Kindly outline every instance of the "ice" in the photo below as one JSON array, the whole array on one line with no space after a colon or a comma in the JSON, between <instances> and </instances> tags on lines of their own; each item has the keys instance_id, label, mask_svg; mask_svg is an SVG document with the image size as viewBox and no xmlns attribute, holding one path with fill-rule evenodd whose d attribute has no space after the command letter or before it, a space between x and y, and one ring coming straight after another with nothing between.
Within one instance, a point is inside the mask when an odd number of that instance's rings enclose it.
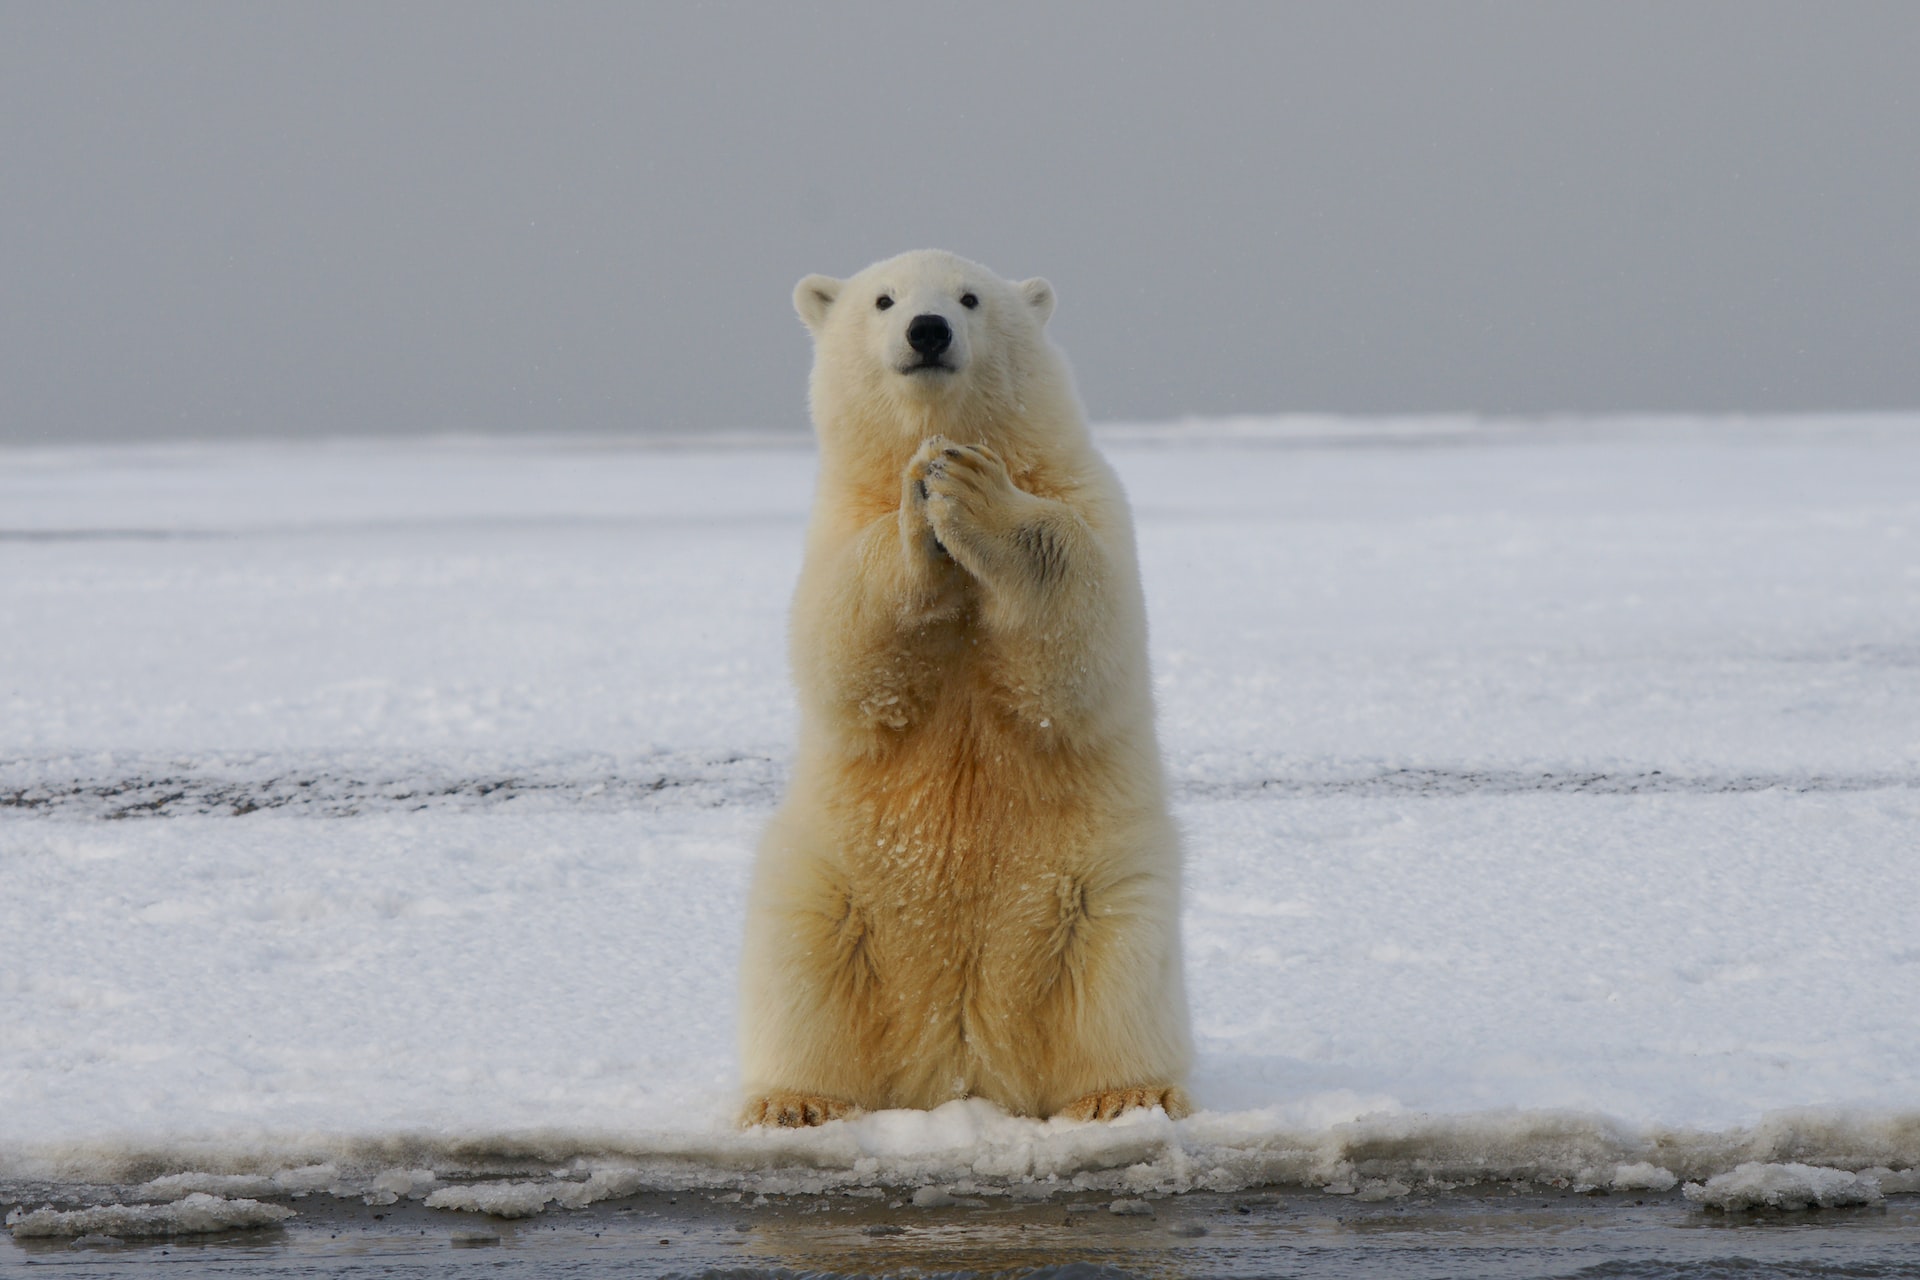
<instances>
[{"instance_id":1,"label":"ice","mask_svg":"<svg viewBox=\"0 0 1920 1280\"><path fill-rule=\"evenodd\" d=\"M1620 1165L1614 1172L1611 1182L1612 1188L1623 1191L1644 1190L1663 1192L1673 1189L1679 1182L1678 1177L1669 1170L1645 1161Z\"/></svg>"},{"instance_id":2,"label":"ice","mask_svg":"<svg viewBox=\"0 0 1920 1280\"><path fill-rule=\"evenodd\" d=\"M375 1176L362 1193L369 1203L392 1204L403 1198L422 1199L439 1184L439 1179L433 1171L424 1169L392 1169Z\"/></svg>"},{"instance_id":3,"label":"ice","mask_svg":"<svg viewBox=\"0 0 1920 1280\"><path fill-rule=\"evenodd\" d=\"M573 1206L653 1187L1043 1197L1067 1188L1119 1198L1270 1183L1385 1191L1499 1179L1653 1191L1753 1164L1829 1166L1912 1191L1920 1164L1920 955L1911 912L1920 885L1920 418L1742 422L1238 421L1105 431L1138 515L1163 745L1188 852L1184 927L1197 1047L1194 1117L1084 1126L1008 1117L979 1101L860 1117L810 1133L735 1129L732 988L750 850L787 777L794 726L783 627L809 495L813 454L790 440L665 449L576 440L0 451L0 937L0 1193L31 1180L126 1187L122 1200L329 1195Z\"/></svg>"},{"instance_id":4,"label":"ice","mask_svg":"<svg viewBox=\"0 0 1920 1280\"><path fill-rule=\"evenodd\" d=\"M1791 1211L1875 1204L1884 1199L1879 1183L1869 1175L1797 1163L1772 1164L1746 1163L1709 1179L1705 1184L1689 1183L1684 1188L1685 1197L1706 1207L1728 1212L1769 1209Z\"/></svg>"},{"instance_id":5,"label":"ice","mask_svg":"<svg viewBox=\"0 0 1920 1280\"><path fill-rule=\"evenodd\" d=\"M1883 1194L1890 1195L1920 1193L1920 1169L1911 1168L1898 1171L1879 1166L1861 1171L1862 1176L1878 1183Z\"/></svg>"},{"instance_id":6,"label":"ice","mask_svg":"<svg viewBox=\"0 0 1920 1280\"><path fill-rule=\"evenodd\" d=\"M223 1174L195 1171L188 1171L164 1175L143 1184L136 1189L142 1197L157 1200L177 1199L192 1194L206 1194L231 1198L289 1195L294 1189L280 1179L294 1172L290 1170L281 1175Z\"/></svg>"},{"instance_id":7,"label":"ice","mask_svg":"<svg viewBox=\"0 0 1920 1280\"><path fill-rule=\"evenodd\" d=\"M560 1191L556 1185L528 1182L465 1185L440 1188L424 1198L427 1207L481 1213L510 1218L530 1216L538 1213L559 1197Z\"/></svg>"},{"instance_id":8,"label":"ice","mask_svg":"<svg viewBox=\"0 0 1920 1280\"><path fill-rule=\"evenodd\" d=\"M227 1199L198 1191L172 1203L144 1205L111 1205L79 1210L60 1211L50 1207L30 1212L9 1213L5 1223L16 1238L87 1236L143 1237L206 1234L243 1228L273 1226L295 1215L292 1209L251 1199Z\"/></svg>"},{"instance_id":9,"label":"ice","mask_svg":"<svg viewBox=\"0 0 1920 1280\"><path fill-rule=\"evenodd\" d=\"M1354 1193L1355 1200L1363 1202L1378 1202L1407 1197L1413 1189L1407 1184L1397 1179L1372 1179L1362 1183Z\"/></svg>"}]
</instances>

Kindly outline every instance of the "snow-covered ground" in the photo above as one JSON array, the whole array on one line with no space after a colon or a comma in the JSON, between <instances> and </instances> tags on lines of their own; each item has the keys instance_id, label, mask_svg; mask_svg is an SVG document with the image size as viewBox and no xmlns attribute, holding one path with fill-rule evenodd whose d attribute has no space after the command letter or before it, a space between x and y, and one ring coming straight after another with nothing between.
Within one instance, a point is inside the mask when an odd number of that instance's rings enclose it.
<instances>
[{"instance_id":1,"label":"snow-covered ground","mask_svg":"<svg viewBox=\"0 0 1920 1280\"><path fill-rule=\"evenodd\" d=\"M1240 422L1106 431L1138 513L1163 738L1188 844L1186 931L1202 1113L1087 1126L1010 1120L982 1103L868 1117L804 1134L734 1130L732 986L750 848L785 776L794 726L782 636L815 460L800 440L355 443L0 452L0 1180L144 1181L158 1198L320 1189L564 1205L641 1186L812 1187L933 1182L990 1191L1047 1179L1143 1189L1290 1181L1386 1193L1410 1180L1521 1177L1656 1186L1772 1161L1902 1171L1920 1164L1920 418L1779 422ZM489 1170L510 1182L475 1192L442 1183Z\"/></svg>"}]
</instances>

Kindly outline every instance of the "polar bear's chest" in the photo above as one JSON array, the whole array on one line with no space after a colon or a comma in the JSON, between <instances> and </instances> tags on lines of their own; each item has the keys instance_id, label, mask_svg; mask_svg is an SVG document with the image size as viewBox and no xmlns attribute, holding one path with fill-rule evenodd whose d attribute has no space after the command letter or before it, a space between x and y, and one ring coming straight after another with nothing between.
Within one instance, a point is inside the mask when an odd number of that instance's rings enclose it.
<instances>
[{"instance_id":1,"label":"polar bear's chest","mask_svg":"<svg viewBox=\"0 0 1920 1280\"><path fill-rule=\"evenodd\" d=\"M1089 782L1099 774L1085 758L1050 749L1031 732L994 709L984 697L956 694L880 753L847 761L835 788L857 837L881 864L929 867L1007 870L1039 858L1057 860L1088 842Z\"/></svg>"}]
</instances>

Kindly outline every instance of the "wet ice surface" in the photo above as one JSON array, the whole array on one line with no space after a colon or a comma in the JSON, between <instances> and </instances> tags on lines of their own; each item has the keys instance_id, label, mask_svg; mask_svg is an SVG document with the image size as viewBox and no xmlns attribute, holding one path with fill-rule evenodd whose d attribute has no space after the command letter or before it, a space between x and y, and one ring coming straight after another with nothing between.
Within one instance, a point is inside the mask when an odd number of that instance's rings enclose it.
<instances>
[{"instance_id":1,"label":"wet ice surface","mask_svg":"<svg viewBox=\"0 0 1920 1280\"><path fill-rule=\"evenodd\" d=\"M562 1216L569 1196L610 1204L647 1189L713 1187L780 1195L941 1184L1004 1205L1010 1188L1118 1196L1284 1184L1416 1197L1435 1184L1518 1179L1603 1188L1701 1182L1749 1163L1905 1172L1920 1162L1920 929L1920 420L1820 424L1262 425L1116 433L1110 449L1137 507L1165 749L1189 852L1186 933L1202 1113L1178 1125L1147 1116L1105 1129L1014 1120L965 1102L930 1115L876 1115L807 1135L732 1130L732 981L749 851L786 775L794 722L781 641L813 462L799 445L667 450L582 441L124 449L0 454L0 1026L0 1202L33 1208L24 1180L144 1188L147 1199L424 1196L481 1182Z\"/></svg>"},{"instance_id":2,"label":"wet ice surface","mask_svg":"<svg viewBox=\"0 0 1920 1280\"><path fill-rule=\"evenodd\" d=\"M512 1220L458 1219L410 1205L370 1208L323 1201L296 1201L302 1212L277 1229L202 1239L21 1241L0 1266L72 1266L90 1276L145 1275L159 1263L224 1275L281 1274L376 1276L505 1275L797 1277L818 1275L1025 1276L1080 1280L1133 1277L1312 1277L1316 1280L1456 1280L1516 1277L1633 1277L1637 1280L1725 1280L1729 1277L1909 1277L1920 1267L1920 1203L1730 1222L1688 1207L1676 1194L1580 1195L1531 1186L1506 1186L1490 1194L1436 1194L1383 1203L1317 1193L1201 1194L1135 1203L1088 1197L919 1208L900 1198L782 1196L729 1200L710 1194L644 1195L581 1212ZM1148 1212L1114 1212L1114 1204L1144 1203Z\"/></svg>"}]
</instances>

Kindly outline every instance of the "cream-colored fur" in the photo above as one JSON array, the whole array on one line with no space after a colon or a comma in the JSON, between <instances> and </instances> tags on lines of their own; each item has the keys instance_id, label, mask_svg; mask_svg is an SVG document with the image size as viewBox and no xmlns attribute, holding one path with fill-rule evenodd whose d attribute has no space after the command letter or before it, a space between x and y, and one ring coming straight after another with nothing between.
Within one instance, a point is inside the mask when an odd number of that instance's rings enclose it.
<instances>
[{"instance_id":1,"label":"cream-colored fur","mask_svg":"<svg viewBox=\"0 0 1920 1280\"><path fill-rule=\"evenodd\" d=\"M1018 1114L1104 1118L1135 1105L1182 1113L1189 1049L1178 937L1180 864L1153 732L1143 607L1127 503L1115 476L1092 447L1064 360L1043 333L1054 295L1044 280L1011 283L953 255L923 250L880 263L845 281L808 276L794 299L817 344L810 396L820 447L819 484L792 616L792 659L801 707L801 737L790 791L763 838L755 871L743 968L741 1048L748 1123L814 1124L863 1108L930 1107L960 1096L985 1097ZM942 368L918 369L907 326L928 314L948 321L953 337Z\"/></svg>"}]
</instances>

